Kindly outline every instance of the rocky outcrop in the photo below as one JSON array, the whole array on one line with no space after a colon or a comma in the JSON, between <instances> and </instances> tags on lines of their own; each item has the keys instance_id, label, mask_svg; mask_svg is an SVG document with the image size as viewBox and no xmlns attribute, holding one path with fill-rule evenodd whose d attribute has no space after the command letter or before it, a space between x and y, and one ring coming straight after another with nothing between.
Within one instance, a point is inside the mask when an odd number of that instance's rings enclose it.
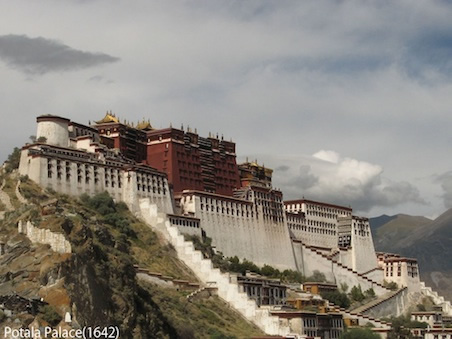
<instances>
[{"instance_id":1,"label":"rocky outcrop","mask_svg":"<svg viewBox=\"0 0 452 339\"><path fill-rule=\"evenodd\" d=\"M0 211L0 220L2 220L3 219L6 212L8 211L12 211L14 208L11 202L9 195L5 192L4 193L3 189L6 184L6 182L4 178L3 181L1 185L0 186L0 202L4 205L6 210L4 211Z\"/></svg>"}]
</instances>

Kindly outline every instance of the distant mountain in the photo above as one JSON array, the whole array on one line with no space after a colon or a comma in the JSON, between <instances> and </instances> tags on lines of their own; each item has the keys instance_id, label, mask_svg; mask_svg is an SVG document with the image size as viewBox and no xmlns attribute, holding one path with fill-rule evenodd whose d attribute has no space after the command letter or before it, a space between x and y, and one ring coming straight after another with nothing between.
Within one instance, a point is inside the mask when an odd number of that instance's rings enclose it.
<instances>
[{"instance_id":1,"label":"distant mountain","mask_svg":"<svg viewBox=\"0 0 452 339\"><path fill-rule=\"evenodd\" d=\"M403 214L397 214L399 215L391 216L383 215L379 217L370 219L370 223L374 237L374 244L377 251L392 252L397 252L396 249L409 246L417 240L417 235L423 228L428 228L432 221L433 220L420 216L411 216Z\"/></svg>"},{"instance_id":2,"label":"distant mountain","mask_svg":"<svg viewBox=\"0 0 452 339\"><path fill-rule=\"evenodd\" d=\"M390 221L398 217L396 216L398 215L390 216L389 216L385 214L378 217L370 218L370 224L372 232L375 233L378 228L379 228Z\"/></svg>"},{"instance_id":3,"label":"distant mountain","mask_svg":"<svg viewBox=\"0 0 452 339\"><path fill-rule=\"evenodd\" d=\"M422 217L403 215L397 215L392 219L386 223L377 227L374 233L374 243L377 251L393 252L402 254L404 256L417 258L420 266L421 278L430 286L452 301L452 209L449 209L437 218L432 220ZM377 219L377 226L382 217L370 219L372 228L373 219Z\"/></svg>"}]
</instances>

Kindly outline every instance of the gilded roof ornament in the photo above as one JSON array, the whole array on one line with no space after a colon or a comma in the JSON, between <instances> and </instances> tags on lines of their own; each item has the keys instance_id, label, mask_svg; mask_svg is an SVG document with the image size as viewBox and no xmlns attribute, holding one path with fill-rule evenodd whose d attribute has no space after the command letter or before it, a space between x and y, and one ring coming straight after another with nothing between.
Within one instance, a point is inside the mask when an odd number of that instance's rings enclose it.
<instances>
[{"instance_id":1,"label":"gilded roof ornament","mask_svg":"<svg viewBox=\"0 0 452 339\"><path fill-rule=\"evenodd\" d=\"M107 111L105 116L102 120L98 121L96 121L96 124L109 123L119 123L119 119L111 112L113 111Z\"/></svg>"},{"instance_id":2,"label":"gilded roof ornament","mask_svg":"<svg viewBox=\"0 0 452 339\"><path fill-rule=\"evenodd\" d=\"M143 117L143 120L137 124L136 128L140 130L152 130L153 128L151 124L150 125L150 120L145 121Z\"/></svg>"}]
</instances>

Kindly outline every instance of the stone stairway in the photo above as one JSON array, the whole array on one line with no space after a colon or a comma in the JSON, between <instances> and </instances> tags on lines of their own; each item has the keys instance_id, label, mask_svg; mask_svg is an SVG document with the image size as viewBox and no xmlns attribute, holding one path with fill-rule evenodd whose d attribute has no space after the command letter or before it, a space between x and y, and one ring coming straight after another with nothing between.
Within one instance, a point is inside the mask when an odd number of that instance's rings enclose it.
<instances>
[{"instance_id":1,"label":"stone stairway","mask_svg":"<svg viewBox=\"0 0 452 339\"><path fill-rule=\"evenodd\" d=\"M443 311L443 315L452 316L452 306L450 301L446 300L445 301L445 297L439 296L437 292L432 290L432 288L425 285L425 282L420 282L421 286L421 293L426 296L431 297L436 305L442 306Z\"/></svg>"},{"instance_id":2,"label":"stone stairway","mask_svg":"<svg viewBox=\"0 0 452 339\"><path fill-rule=\"evenodd\" d=\"M397 290L389 292L385 295L378 298L358 307L351 311L356 312L362 314L371 310L371 309L384 303L395 297L396 297L402 293L407 290L407 286ZM398 316L400 314L394 314L394 316Z\"/></svg>"},{"instance_id":3,"label":"stone stairway","mask_svg":"<svg viewBox=\"0 0 452 339\"><path fill-rule=\"evenodd\" d=\"M214 282L208 282L206 286L202 286L202 287L194 291L185 297L189 301L191 300L198 295L205 291L211 292L212 291L217 290L216 283Z\"/></svg>"},{"instance_id":4,"label":"stone stairway","mask_svg":"<svg viewBox=\"0 0 452 339\"><path fill-rule=\"evenodd\" d=\"M391 291L378 282L374 281L363 274L359 273L351 268L346 266L334 259L333 259L328 255L319 250L314 247L308 246L301 242L303 248L310 251L314 253L318 256L327 260L331 263L334 268L335 272L339 272L343 275L348 275L354 278L362 287L367 289L369 288L373 288L377 295L382 295L387 293Z\"/></svg>"},{"instance_id":5,"label":"stone stairway","mask_svg":"<svg viewBox=\"0 0 452 339\"><path fill-rule=\"evenodd\" d=\"M278 316L271 315L269 309L258 308L254 300L249 299L246 293L239 291L239 287L237 283L233 281L228 273L222 273L218 268L214 268L210 259L205 259L200 251L196 250L192 242L185 239L176 226L172 226L167 218L166 214L160 213L155 214L154 209L149 199L140 199L140 213L145 222L162 234L169 243L173 245L180 260L186 264L196 275L201 282L205 285L211 282L216 282L218 296L232 307L247 320L253 323L263 331L270 335L285 335L292 332L289 327L280 325Z\"/></svg>"},{"instance_id":6,"label":"stone stairway","mask_svg":"<svg viewBox=\"0 0 452 339\"><path fill-rule=\"evenodd\" d=\"M391 324L368 315L363 314L354 310L355 311L350 311L338 306L331 302L328 302L328 306L334 310L335 311L340 313L345 317L347 317L358 320L360 326L364 326L369 322L374 326L378 328L390 329L391 328Z\"/></svg>"}]
</instances>

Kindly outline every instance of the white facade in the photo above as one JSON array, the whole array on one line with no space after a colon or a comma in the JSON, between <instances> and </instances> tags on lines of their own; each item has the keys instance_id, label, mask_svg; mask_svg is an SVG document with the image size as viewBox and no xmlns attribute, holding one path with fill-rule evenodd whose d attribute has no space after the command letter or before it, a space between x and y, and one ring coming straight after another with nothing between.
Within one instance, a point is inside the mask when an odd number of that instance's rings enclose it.
<instances>
[{"instance_id":1,"label":"white facade","mask_svg":"<svg viewBox=\"0 0 452 339\"><path fill-rule=\"evenodd\" d=\"M98 136L92 128L70 123L68 119L51 116L38 117L38 128L37 135L46 137L46 141L35 144L27 145L22 148L19 170L20 175L25 175L43 187L52 189L57 192L74 196L79 196L83 194L94 195L106 191L117 201L124 201L134 213L138 211L138 199L143 198L149 198L162 212L173 213L172 199L166 175L148 166L136 164L119 156L113 151L98 143Z\"/></svg>"},{"instance_id":2,"label":"white facade","mask_svg":"<svg viewBox=\"0 0 452 339\"><path fill-rule=\"evenodd\" d=\"M369 221L369 219L355 216L338 217L338 228L339 246L342 248L346 248L348 252L351 252L351 263L348 264L352 269L360 273L365 273L378 268L377 261ZM345 264L345 259L340 261ZM380 280L382 277L380 274Z\"/></svg>"},{"instance_id":3,"label":"white facade","mask_svg":"<svg viewBox=\"0 0 452 339\"><path fill-rule=\"evenodd\" d=\"M338 217L351 216L352 212L351 208L303 199L304 200L284 201L285 210L290 213L304 215L304 221L300 220L299 224L294 224L291 228L295 239L302 240L307 245L328 248L330 249L338 247L337 221Z\"/></svg>"},{"instance_id":4,"label":"white facade","mask_svg":"<svg viewBox=\"0 0 452 339\"><path fill-rule=\"evenodd\" d=\"M412 292L419 292L421 287L420 285L420 281L418 264L416 259L399 257L391 257L385 259L383 268L384 270L384 279L389 282L395 282L400 287L407 287Z\"/></svg>"},{"instance_id":5,"label":"white facade","mask_svg":"<svg viewBox=\"0 0 452 339\"><path fill-rule=\"evenodd\" d=\"M180 203L184 214L193 216L200 219L201 226L208 237L212 238L212 244L227 257L234 256L251 261L260 266L267 264L282 269L297 269L294 258L288 229L286 225L284 216L281 216L282 221L274 221L264 209L266 207L249 201L202 192L190 191L184 191Z\"/></svg>"}]
</instances>

